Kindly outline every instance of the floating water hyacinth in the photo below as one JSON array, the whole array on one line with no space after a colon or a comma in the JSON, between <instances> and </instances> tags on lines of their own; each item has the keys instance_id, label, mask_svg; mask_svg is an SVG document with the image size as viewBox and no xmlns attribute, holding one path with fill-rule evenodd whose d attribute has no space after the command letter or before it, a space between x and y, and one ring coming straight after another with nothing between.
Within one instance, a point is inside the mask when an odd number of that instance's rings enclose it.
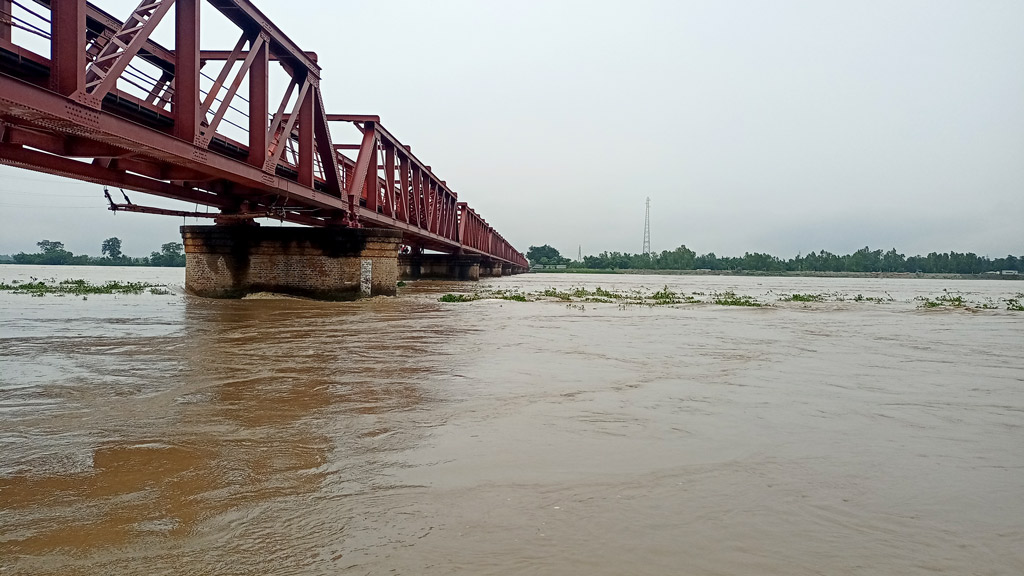
<instances>
[{"instance_id":1,"label":"floating water hyacinth","mask_svg":"<svg viewBox=\"0 0 1024 576\"><path fill-rule=\"evenodd\" d=\"M26 294L34 296L44 296L48 294L61 295L72 295L79 296L97 294L140 294L147 292L158 295L167 295L172 293L165 286L141 282L131 282L109 281L102 284L94 284L82 279L69 279L58 281L54 279L42 280L31 278L29 282L13 281L9 284L5 282L0 282L0 291L7 291L17 294Z\"/></svg>"},{"instance_id":2,"label":"floating water hyacinth","mask_svg":"<svg viewBox=\"0 0 1024 576\"><path fill-rule=\"evenodd\" d=\"M460 303L491 299L521 302L540 302L553 300L570 303L590 303L605 304L618 303L620 307L637 306L663 306L704 304L741 307L772 307L772 303L750 295L739 294L732 290L705 292L696 291L689 294L674 291L666 285L657 291L646 291L638 289L617 292L600 288L572 287L565 289L548 288L540 291L522 291L518 288L509 290L498 289L477 291L471 294L446 294L437 299L442 302ZM1013 297L997 299L972 300L960 293L952 293L946 290L941 295L933 297L919 296L914 298L920 308L958 308L974 310L990 310L1003 308L1013 311L1024 311L1024 294L1017 294ZM782 303L799 303L808 304L853 302L860 303L883 304L897 302L888 292L883 296L848 295L840 292L824 292L820 293L795 293L778 295L776 301ZM766 296L773 296L770 290Z\"/></svg>"}]
</instances>

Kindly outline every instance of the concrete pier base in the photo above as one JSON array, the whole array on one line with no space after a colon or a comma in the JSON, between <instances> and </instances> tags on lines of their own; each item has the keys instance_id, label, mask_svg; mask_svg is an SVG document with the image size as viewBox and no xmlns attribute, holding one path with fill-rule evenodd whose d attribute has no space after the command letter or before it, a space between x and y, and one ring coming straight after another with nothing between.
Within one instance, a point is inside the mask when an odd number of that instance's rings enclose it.
<instances>
[{"instance_id":1,"label":"concrete pier base","mask_svg":"<svg viewBox=\"0 0 1024 576\"><path fill-rule=\"evenodd\" d=\"M399 277L404 280L429 279L440 279L470 281L479 280L482 271L481 266L481 257L474 255L423 254L402 254L398 258Z\"/></svg>"},{"instance_id":2,"label":"concrete pier base","mask_svg":"<svg viewBox=\"0 0 1024 576\"><path fill-rule=\"evenodd\" d=\"M484 260L481 265L480 275L490 277L500 277L505 274L503 265L499 262L489 261Z\"/></svg>"},{"instance_id":3,"label":"concrete pier base","mask_svg":"<svg viewBox=\"0 0 1024 576\"><path fill-rule=\"evenodd\" d=\"M381 229L338 229L283 227L266 228L250 225L217 225L213 226L181 226L186 260L186 291L200 296L218 298L238 298L254 292L275 292L329 300L347 300L376 295L395 295L398 276L398 247L402 237L401 232Z\"/></svg>"}]
</instances>

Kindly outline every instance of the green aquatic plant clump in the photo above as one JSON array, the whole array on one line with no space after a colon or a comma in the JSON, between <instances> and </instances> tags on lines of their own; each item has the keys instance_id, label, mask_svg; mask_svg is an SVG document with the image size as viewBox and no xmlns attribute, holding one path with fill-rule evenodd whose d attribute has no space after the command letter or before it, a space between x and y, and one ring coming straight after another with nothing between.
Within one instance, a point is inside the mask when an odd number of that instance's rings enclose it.
<instances>
[{"instance_id":1,"label":"green aquatic plant clump","mask_svg":"<svg viewBox=\"0 0 1024 576\"><path fill-rule=\"evenodd\" d=\"M556 298L563 301L571 301L572 295L567 292L558 291L557 289L553 288L549 288L540 293L543 297Z\"/></svg>"},{"instance_id":2,"label":"green aquatic plant clump","mask_svg":"<svg viewBox=\"0 0 1024 576\"><path fill-rule=\"evenodd\" d=\"M40 280L33 278L28 282L12 281L10 284L0 281L0 291L9 291L16 294L27 294L32 296L59 295L72 295L76 296L114 294L141 294L146 291L156 295L167 295L172 294L165 286L141 282L129 282L109 281L102 284L94 284L82 279L52 280Z\"/></svg>"},{"instance_id":3,"label":"green aquatic plant clump","mask_svg":"<svg viewBox=\"0 0 1024 576\"><path fill-rule=\"evenodd\" d=\"M764 306L752 297L747 295L738 295L732 291L726 291L719 293L712 293L712 303L719 305L728 306L755 307Z\"/></svg>"},{"instance_id":4,"label":"green aquatic plant clump","mask_svg":"<svg viewBox=\"0 0 1024 576\"><path fill-rule=\"evenodd\" d=\"M654 293L643 289L633 289L628 291L618 292L600 288L572 287L565 289L548 288L540 292L523 293L524 299L512 298L502 290L485 292L479 296L483 298L514 299L518 301L534 301L538 299L555 299L565 302L584 302L606 304L617 303L621 306L652 306L717 303L719 304L757 307L763 305L750 296L739 296L732 292L718 294L713 292L710 299L697 298L706 294L698 292L688 294L677 292L665 285Z\"/></svg>"},{"instance_id":5,"label":"green aquatic plant clump","mask_svg":"<svg viewBox=\"0 0 1024 576\"><path fill-rule=\"evenodd\" d=\"M469 302L474 301L480 299L478 295L457 294L453 294L449 293L442 296L438 299L440 302L453 303Z\"/></svg>"},{"instance_id":6,"label":"green aquatic plant clump","mask_svg":"<svg viewBox=\"0 0 1024 576\"><path fill-rule=\"evenodd\" d=\"M555 288L547 288L538 295L549 298L555 298L562 301L572 301L576 299L593 302L602 302L606 303L616 300L631 298L637 299L638 295L628 295L606 290L599 286L592 290L589 290L585 287L571 287L567 290L561 291Z\"/></svg>"},{"instance_id":7,"label":"green aquatic plant clump","mask_svg":"<svg viewBox=\"0 0 1024 576\"><path fill-rule=\"evenodd\" d=\"M509 301L524 302L529 302L528 298L522 293L511 293L509 294L505 294L500 297L503 300Z\"/></svg>"},{"instance_id":8,"label":"green aquatic plant clump","mask_svg":"<svg viewBox=\"0 0 1024 576\"><path fill-rule=\"evenodd\" d=\"M511 290L485 290L481 292L475 292L472 294L458 294L448 293L438 298L438 302L457 303L471 302L479 300L490 299L519 302L532 302L531 294L519 292L516 288Z\"/></svg>"},{"instance_id":9,"label":"green aquatic plant clump","mask_svg":"<svg viewBox=\"0 0 1024 576\"><path fill-rule=\"evenodd\" d=\"M652 299L659 303L680 303L679 294L669 289L666 284L661 290L656 292L651 295Z\"/></svg>"},{"instance_id":10,"label":"green aquatic plant clump","mask_svg":"<svg viewBox=\"0 0 1024 576\"><path fill-rule=\"evenodd\" d=\"M1006 309L1010 311L1024 311L1024 293L1018 293L1011 297L1007 298L1004 300L1006 304Z\"/></svg>"},{"instance_id":11,"label":"green aquatic plant clump","mask_svg":"<svg viewBox=\"0 0 1024 576\"><path fill-rule=\"evenodd\" d=\"M623 297L623 296L617 293L606 290L599 286L593 291L593 297L603 299L619 299Z\"/></svg>"},{"instance_id":12,"label":"green aquatic plant clump","mask_svg":"<svg viewBox=\"0 0 1024 576\"><path fill-rule=\"evenodd\" d=\"M933 298L919 296L914 299L920 302L919 307L927 309L948 308L970 310L992 310L999 309L1001 301L1008 311L1024 311L1022 303L1024 299L1024 293L1018 293L1013 296L996 300L986 297L984 301L971 300L958 293L952 293L948 289L944 289L942 294Z\"/></svg>"},{"instance_id":13,"label":"green aquatic plant clump","mask_svg":"<svg viewBox=\"0 0 1024 576\"><path fill-rule=\"evenodd\" d=\"M920 301L923 308L938 308L942 307L959 308L966 308L970 307L970 302L964 298L962 294L951 294L948 289L944 289L943 294L933 298L919 296L916 299Z\"/></svg>"},{"instance_id":14,"label":"green aquatic plant clump","mask_svg":"<svg viewBox=\"0 0 1024 576\"><path fill-rule=\"evenodd\" d=\"M644 307L690 305L714 305L758 308L774 306L759 300L756 296L740 294L733 290L705 292L678 292L666 285L659 289L641 288L615 292L598 287L591 289L580 286L573 286L566 289L550 288L540 291L525 291L520 287L497 289L483 289L470 294L445 294L438 299L442 302L469 302L488 299L529 303L554 300L571 303L618 304L621 309L632 306ZM944 290L942 295L934 297L919 296L915 298L921 308L937 308L942 307L972 310L992 310L1006 306L1007 310L1024 311L1024 293L1019 293L1010 298L986 298L980 301L972 300L960 293ZM820 303L833 302L881 303L896 302L895 298L886 292L884 296L849 295L840 292L796 293L778 295L778 302ZM769 289L768 296L773 294Z\"/></svg>"},{"instance_id":15,"label":"green aquatic plant clump","mask_svg":"<svg viewBox=\"0 0 1024 576\"><path fill-rule=\"evenodd\" d=\"M703 302L693 296L676 292L671 290L665 285L662 289L651 294L650 298L655 305L691 304L696 304Z\"/></svg>"},{"instance_id":16,"label":"green aquatic plant clump","mask_svg":"<svg viewBox=\"0 0 1024 576\"><path fill-rule=\"evenodd\" d=\"M895 300L891 295L886 292L886 297L866 297L862 294L858 294L853 297L853 301L858 302L868 302L877 303L890 302L894 302Z\"/></svg>"},{"instance_id":17,"label":"green aquatic plant clump","mask_svg":"<svg viewBox=\"0 0 1024 576\"><path fill-rule=\"evenodd\" d=\"M823 302L825 299L825 295L821 294L809 294L793 293L795 294L781 296L778 300L785 302Z\"/></svg>"}]
</instances>

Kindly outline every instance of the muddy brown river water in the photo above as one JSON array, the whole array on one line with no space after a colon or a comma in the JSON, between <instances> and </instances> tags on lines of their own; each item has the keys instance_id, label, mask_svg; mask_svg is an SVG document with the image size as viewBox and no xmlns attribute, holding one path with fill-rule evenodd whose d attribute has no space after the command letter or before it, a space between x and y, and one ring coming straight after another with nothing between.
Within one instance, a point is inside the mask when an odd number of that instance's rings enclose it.
<instances>
[{"instance_id":1,"label":"muddy brown river water","mask_svg":"<svg viewBox=\"0 0 1024 576\"><path fill-rule=\"evenodd\" d=\"M353 303L322 303L292 299L206 300L181 295L182 270L0 267L0 280L58 277L149 281L173 285L172 294L40 298L0 291L0 574L693 574L807 575L952 574L1018 575L1024 573L1024 312L921 306L921 299L955 292L974 302L998 302L1024 290L1024 281L526 275L465 284L418 282L401 289L400 296ZM773 305L757 308L696 304L654 307L551 301L438 303L444 292L516 288L528 292L584 286L623 291L664 285L682 293L731 290ZM777 295L796 292L847 295L822 302L779 302ZM853 302L854 294L884 300Z\"/></svg>"}]
</instances>

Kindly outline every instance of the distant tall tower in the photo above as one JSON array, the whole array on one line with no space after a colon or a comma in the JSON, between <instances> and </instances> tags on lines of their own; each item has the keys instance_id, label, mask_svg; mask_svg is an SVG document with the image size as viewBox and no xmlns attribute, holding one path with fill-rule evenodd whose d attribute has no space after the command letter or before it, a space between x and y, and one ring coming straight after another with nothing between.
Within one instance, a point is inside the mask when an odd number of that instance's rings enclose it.
<instances>
[{"instance_id":1,"label":"distant tall tower","mask_svg":"<svg viewBox=\"0 0 1024 576\"><path fill-rule=\"evenodd\" d=\"M582 252L581 245L579 245L578 249L578 253L577 262L581 262L583 261L582 256Z\"/></svg>"},{"instance_id":2,"label":"distant tall tower","mask_svg":"<svg viewBox=\"0 0 1024 576\"><path fill-rule=\"evenodd\" d=\"M650 239L650 198L647 196L646 203L645 224L643 246L643 254L648 256L651 252Z\"/></svg>"}]
</instances>

